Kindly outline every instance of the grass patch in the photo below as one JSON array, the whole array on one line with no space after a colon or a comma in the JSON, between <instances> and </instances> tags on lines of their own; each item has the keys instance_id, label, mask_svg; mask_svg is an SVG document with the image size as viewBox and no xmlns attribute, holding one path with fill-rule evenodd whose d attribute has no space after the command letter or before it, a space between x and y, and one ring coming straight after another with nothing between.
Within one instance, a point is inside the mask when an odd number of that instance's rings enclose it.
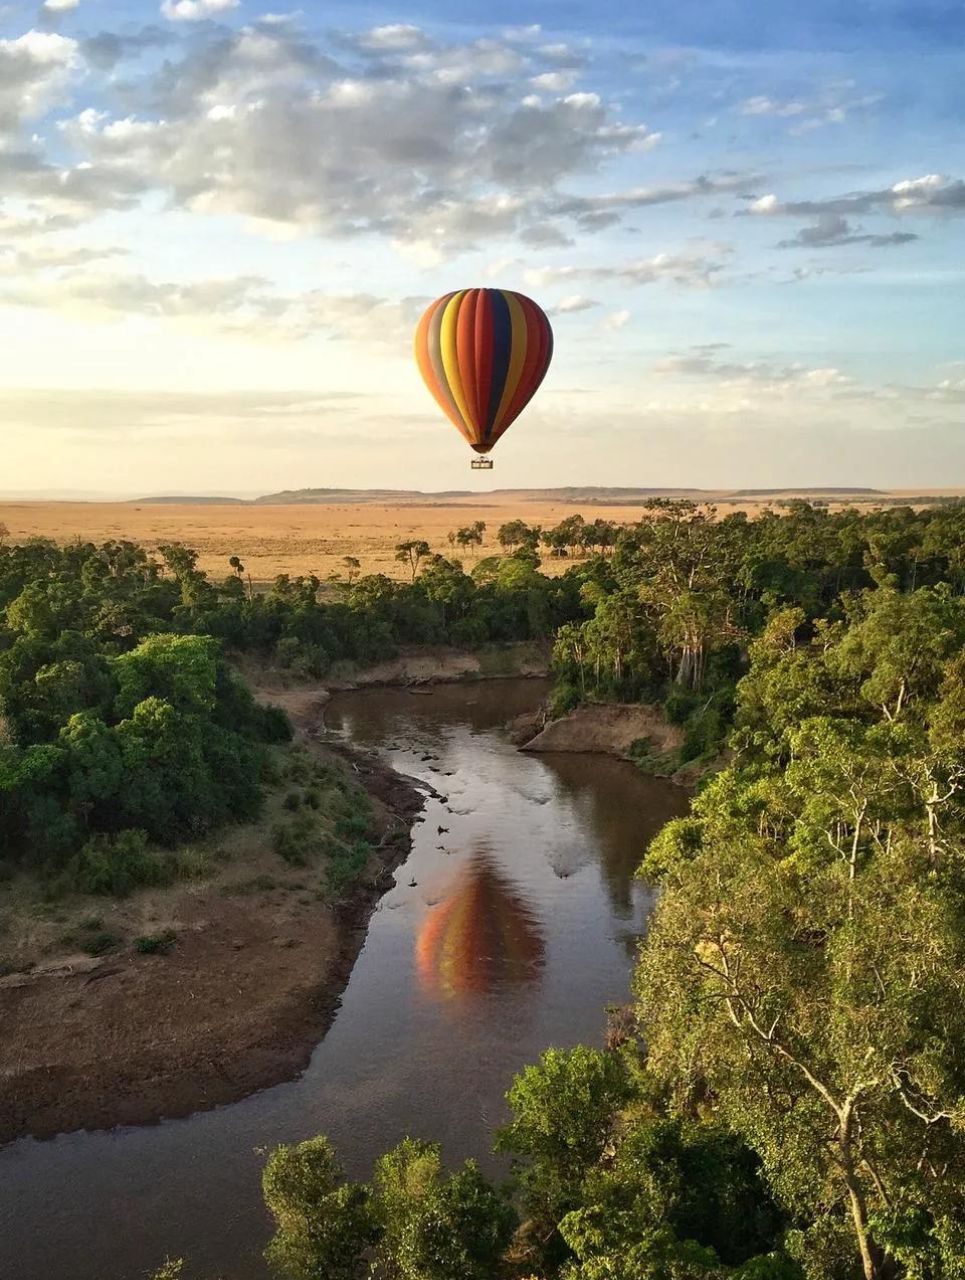
<instances>
[{"instance_id":1,"label":"grass patch","mask_svg":"<svg viewBox=\"0 0 965 1280\"><path fill-rule=\"evenodd\" d=\"M136 952L145 955L166 954L172 950L177 940L177 933L172 929L168 928L155 934L143 935L134 939L133 945Z\"/></svg>"},{"instance_id":2,"label":"grass patch","mask_svg":"<svg viewBox=\"0 0 965 1280\"><path fill-rule=\"evenodd\" d=\"M112 953L118 950L122 944L123 940L119 935L109 930L100 930L90 934L88 938L82 943L81 948L89 956L98 957Z\"/></svg>"},{"instance_id":3,"label":"grass patch","mask_svg":"<svg viewBox=\"0 0 965 1280\"><path fill-rule=\"evenodd\" d=\"M123 944L123 938L112 930L104 927L102 919L98 916L91 916L80 922L75 928L64 933L58 939L54 949L78 950L90 956L97 957L116 951Z\"/></svg>"},{"instance_id":4,"label":"grass patch","mask_svg":"<svg viewBox=\"0 0 965 1280\"><path fill-rule=\"evenodd\" d=\"M286 792L276 800L271 836L274 851L288 865L294 867L320 866L326 897L340 894L360 876L368 861L373 833L373 811L369 795L356 784L347 768L338 759L320 761L300 748L292 751L284 773Z\"/></svg>"},{"instance_id":5,"label":"grass patch","mask_svg":"<svg viewBox=\"0 0 965 1280\"><path fill-rule=\"evenodd\" d=\"M641 771L654 776L667 776L675 772L682 764L680 749L657 750L649 737L644 737L634 741L628 749L627 756Z\"/></svg>"}]
</instances>

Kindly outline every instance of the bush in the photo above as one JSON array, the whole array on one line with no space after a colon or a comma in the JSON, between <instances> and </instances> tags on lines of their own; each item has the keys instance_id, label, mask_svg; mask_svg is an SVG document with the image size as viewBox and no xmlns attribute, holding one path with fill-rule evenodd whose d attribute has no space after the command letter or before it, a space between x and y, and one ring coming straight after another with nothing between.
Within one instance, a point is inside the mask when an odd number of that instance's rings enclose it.
<instances>
[{"instance_id":1,"label":"bush","mask_svg":"<svg viewBox=\"0 0 965 1280\"><path fill-rule=\"evenodd\" d=\"M332 892L339 893L356 880L365 869L372 848L365 840L358 840L350 846L337 848L332 854L326 873L327 885Z\"/></svg>"},{"instance_id":2,"label":"bush","mask_svg":"<svg viewBox=\"0 0 965 1280\"><path fill-rule=\"evenodd\" d=\"M112 836L100 835L92 837L68 864L65 875L68 887L90 894L109 896L124 896L137 887L170 883L173 878L172 868L169 860L163 860L148 850L146 836L142 831L127 830Z\"/></svg>"},{"instance_id":3,"label":"bush","mask_svg":"<svg viewBox=\"0 0 965 1280\"><path fill-rule=\"evenodd\" d=\"M319 830L317 818L311 811L303 810L289 821L276 824L272 833L273 848L291 866L306 866L311 858L319 855L325 847L325 835Z\"/></svg>"},{"instance_id":4,"label":"bush","mask_svg":"<svg viewBox=\"0 0 965 1280\"><path fill-rule=\"evenodd\" d=\"M87 954L93 957L99 957L117 950L123 941L119 935L108 930L101 930L93 933L81 943L82 950Z\"/></svg>"},{"instance_id":5,"label":"bush","mask_svg":"<svg viewBox=\"0 0 965 1280\"><path fill-rule=\"evenodd\" d=\"M156 954L165 954L172 950L177 940L177 933L172 929L168 928L156 934L139 936L134 941L134 948L138 953L147 955Z\"/></svg>"},{"instance_id":6,"label":"bush","mask_svg":"<svg viewBox=\"0 0 965 1280\"><path fill-rule=\"evenodd\" d=\"M558 682L552 690L548 703L548 713L551 719L558 718L573 710L580 704L581 698L580 692L575 683L564 679Z\"/></svg>"}]
</instances>

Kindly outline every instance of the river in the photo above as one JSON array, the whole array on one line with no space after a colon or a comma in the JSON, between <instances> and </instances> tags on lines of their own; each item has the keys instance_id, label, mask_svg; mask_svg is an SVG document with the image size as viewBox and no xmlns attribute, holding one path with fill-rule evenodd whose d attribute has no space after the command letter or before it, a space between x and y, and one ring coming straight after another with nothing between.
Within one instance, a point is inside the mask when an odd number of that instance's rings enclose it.
<instances>
[{"instance_id":1,"label":"river","mask_svg":"<svg viewBox=\"0 0 965 1280\"><path fill-rule=\"evenodd\" d=\"M520 754L502 727L510 717L532 709L546 692L542 681L512 681L439 686L426 695L382 688L337 695L327 707L326 725L436 790L413 829L412 851L375 913L334 1023L299 1080L270 1088L234 1105L153 1126L21 1141L0 1150L0 1276L14 1280L137 1280L171 1255L188 1258L187 1276L263 1280L261 1253L270 1230L258 1187L265 1149L325 1131L336 1144L349 1175L367 1177L375 1156L407 1134L441 1140L450 1162L475 1154L487 1168L492 1129L505 1118L503 1097L514 1072L549 1046L602 1041L605 1004L625 1000L634 949L652 903L648 889L631 877L649 837L685 806L685 795L669 783L645 778L629 765L606 756Z\"/></svg>"}]
</instances>

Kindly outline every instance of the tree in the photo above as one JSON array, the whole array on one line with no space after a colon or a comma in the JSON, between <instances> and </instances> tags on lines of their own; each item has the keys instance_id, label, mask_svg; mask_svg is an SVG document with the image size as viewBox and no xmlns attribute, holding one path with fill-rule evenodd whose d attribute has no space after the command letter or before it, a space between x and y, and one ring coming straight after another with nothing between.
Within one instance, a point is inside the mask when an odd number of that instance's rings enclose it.
<instances>
[{"instance_id":1,"label":"tree","mask_svg":"<svg viewBox=\"0 0 965 1280\"><path fill-rule=\"evenodd\" d=\"M396 545L395 552L395 559L399 562L408 566L414 583L420 563L431 554L431 549L427 541L421 540L408 540Z\"/></svg>"},{"instance_id":2,"label":"tree","mask_svg":"<svg viewBox=\"0 0 965 1280\"><path fill-rule=\"evenodd\" d=\"M346 574L347 581L351 584L358 580L361 570L361 563L359 559L353 556L345 556L342 561Z\"/></svg>"},{"instance_id":3,"label":"tree","mask_svg":"<svg viewBox=\"0 0 965 1280\"><path fill-rule=\"evenodd\" d=\"M517 519L504 523L497 531L497 540L504 549L512 550L520 546L530 546L535 549L539 542L540 531L527 525L523 520Z\"/></svg>"},{"instance_id":4,"label":"tree","mask_svg":"<svg viewBox=\"0 0 965 1280\"><path fill-rule=\"evenodd\" d=\"M238 556L234 555L229 558L229 565L232 569L237 582L240 584L244 582L245 574L245 567ZM249 601L253 598L253 587L250 572L247 576L247 594Z\"/></svg>"},{"instance_id":5,"label":"tree","mask_svg":"<svg viewBox=\"0 0 965 1280\"><path fill-rule=\"evenodd\" d=\"M379 1274L393 1280L493 1280L511 1236L517 1218L505 1198L484 1179L474 1161L468 1161L449 1177L442 1177L439 1145L407 1139L377 1161L374 1179L374 1212L381 1231L377 1254Z\"/></svg>"},{"instance_id":6,"label":"tree","mask_svg":"<svg viewBox=\"0 0 965 1280\"><path fill-rule=\"evenodd\" d=\"M476 521L472 525L460 528L450 537L450 545L454 543L464 548L473 547L477 548L482 545L486 524L482 521Z\"/></svg>"},{"instance_id":7,"label":"tree","mask_svg":"<svg viewBox=\"0 0 965 1280\"><path fill-rule=\"evenodd\" d=\"M275 1222L275 1233L265 1252L272 1271L284 1280L355 1280L365 1274L364 1251L376 1237L368 1190L363 1185L345 1183L341 1167L327 1138L319 1137L291 1146L282 1144L273 1151L263 1171L262 1185L265 1202Z\"/></svg>"},{"instance_id":8,"label":"tree","mask_svg":"<svg viewBox=\"0 0 965 1280\"><path fill-rule=\"evenodd\" d=\"M632 1092L624 1063L618 1056L580 1045L570 1050L548 1049L537 1064L526 1068L517 1076L507 1096L513 1119L497 1135L496 1150L511 1151L527 1213L552 1230L566 1212L577 1206L581 1182L611 1141L618 1113Z\"/></svg>"},{"instance_id":9,"label":"tree","mask_svg":"<svg viewBox=\"0 0 965 1280\"><path fill-rule=\"evenodd\" d=\"M926 1215L927 1258L965 1228L965 1171L965 1148L961 1135L965 1089L965 972L958 892L943 876L928 878L921 820L889 770L881 742L869 738L846 741L825 722L803 726L793 746L800 759L787 783L724 773L697 799L694 819L668 825L647 857L663 886L637 978L641 1024L651 1068L684 1108L710 1095L721 1116L757 1150L782 1201L809 1223L797 1248L806 1263L847 1229L866 1280L892 1276L897 1260L888 1242L888 1215Z\"/></svg>"}]
</instances>

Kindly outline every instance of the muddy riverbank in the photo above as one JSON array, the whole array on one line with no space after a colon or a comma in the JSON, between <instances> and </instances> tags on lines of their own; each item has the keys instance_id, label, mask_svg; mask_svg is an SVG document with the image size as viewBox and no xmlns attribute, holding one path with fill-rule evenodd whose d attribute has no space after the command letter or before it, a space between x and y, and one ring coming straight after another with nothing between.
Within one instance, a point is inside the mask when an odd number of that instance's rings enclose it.
<instances>
[{"instance_id":1,"label":"muddy riverbank","mask_svg":"<svg viewBox=\"0 0 965 1280\"><path fill-rule=\"evenodd\" d=\"M100 928L131 934L168 931L176 941L167 953L140 954L132 947L94 959L81 953L59 955L27 972L0 977L0 1143L24 1136L46 1137L73 1130L149 1123L231 1102L300 1073L332 1020L364 940L370 915L411 846L410 827L426 793L367 753L312 741L323 702L317 695L289 701L300 739L318 754L341 754L373 800L378 830L377 845L360 881L334 905L312 891L303 869L288 867L273 851L264 829L232 833L243 849L210 879L139 893L121 903L90 900Z\"/></svg>"}]
</instances>

